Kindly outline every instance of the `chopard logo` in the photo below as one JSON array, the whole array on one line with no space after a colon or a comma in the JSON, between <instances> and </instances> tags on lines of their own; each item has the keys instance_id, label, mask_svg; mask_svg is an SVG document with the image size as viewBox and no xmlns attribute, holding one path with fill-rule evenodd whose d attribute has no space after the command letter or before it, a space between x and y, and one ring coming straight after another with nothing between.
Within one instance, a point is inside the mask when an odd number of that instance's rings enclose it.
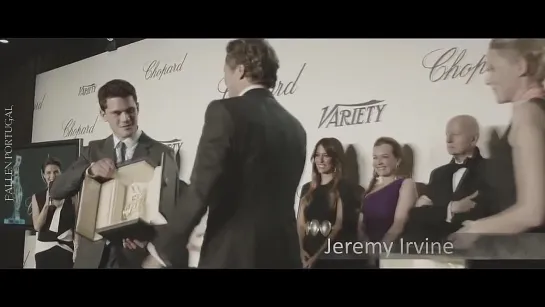
<instances>
[{"instance_id":1,"label":"chopard logo","mask_svg":"<svg viewBox=\"0 0 545 307\"><path fill-rule=\"evenodd\" d=\"M274 96L278 97L282 96L286 96L295 94L298 89L298 84L306 68L307 63L303 63L296 76L292 77L289 79L281 79L277 80L275 87L270 90ZM222 96L222 98L228 98L228 91L225 85L224 78L222 78L218 83L217 90Z\"/></svg>"},{"instance_id":2,"label":"chopard logo","mask_svg":"<svg viewBox=\"0 0 545 307\"><path fill-rule=\"evenodd\" d=\"M84 123L77 122L75 118L70 118L62 123L62 128L63 138L77 138L86 135L90 135L94 133L94 129L98 120L98 116L96 116L93 123L88 122Z\"/></svg>"},{"instance_id":3,"label":"chopard logo","mask_svg":"<svg viewBox=\"0 0 545 307\"><path fill-rule=\"evenodd\" d=\"M78 96L85 96L90 94L95 93L96 89L96 84L94 83L89 85L84 85L79 88Z\"/></svg>"},{"instance_id":4,"label":"chopard logo","mask_svg":"<svg viewBox=\"0 0 545 307\"><path fill-rule=\"evenodd\" d=\"M475 76L481 75L485 73L487 69L486 55L481 55L478 61L471 61L466 59L467 49L461 49L457 47L453 47L449 49L436 49L426 54L423 58L421 62L422 67L429 70L429 75L428 77L431 82L445 81L449 79L465 79L467 84L473 80Z\"/></svg>"},{"instance_id":5,"label":"chopard logo","mask_svg":"<svg viewBox=\"0 0 545 307\"><path fill-rule=\"evenodd\" d=\"M158 60L154 60L145 64L143 68L144 76L145 80L155 79L160 80L163 76L176 73L182 71L187 57L188 53L186 53L181 61L172 63L167 63L163 64Z\"/></svg>"},{"instance_id":6,"label":"chopard logo","mask_svg":"<svg viewBox=\"0 0 545 307\"><path fill-rule=\"evenodd\" d=\"M341 127L380 122L382 118L383 111L387 105L383 100L371 100L366 102L355 104L339 104L322 108L322 115L317 128Z\"/></svg>"}]
</instances>

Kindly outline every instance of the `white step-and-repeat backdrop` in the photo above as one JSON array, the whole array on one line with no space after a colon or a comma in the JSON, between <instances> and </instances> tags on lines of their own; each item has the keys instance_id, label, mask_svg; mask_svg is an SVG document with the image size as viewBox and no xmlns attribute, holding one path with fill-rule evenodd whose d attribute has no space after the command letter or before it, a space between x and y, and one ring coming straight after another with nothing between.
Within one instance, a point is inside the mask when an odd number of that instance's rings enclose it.
<instances>
[{"instance_id":1,"label":"white step-and-repeat backdrop","mask_svg":"<svg viewBox=\"0 0 545 307\"><path fill-rule=\"evenodd\" d=\"M345 146L353 145L357 153L360 181L362 186L366 185L372 173L371 162L372 143L380 136L389 136L411 146L414 152L414 176L417 181L427 182L430 170L450 160L445 148L445 125L448 119L459 114L475 115L482 127L481 146L484 155L488 154L487 142L491 127L504 126L509 121L510 107L496 104L492 92L485 84L487 40L345 39L270 39L280 58L279 82L273 92L280 103L300 120L308 133L308 154L321 137L337 137ZM149 39L38 75L36 80L35 109L33 124L33 142L78 138L83 138L84 142L107 137L110 133L108 125L100 119L97 95L98 88L111 79L120 78L131 82L136 88L140 105L140 125L147 134L160 141L181 140L181 178L188 183L204 118L204 111L210 101L224 97L226 90L222 79L227 39ZM310 180L311 169L308 164L301 180L301 185Z\"/></svg>"}]
</instances>

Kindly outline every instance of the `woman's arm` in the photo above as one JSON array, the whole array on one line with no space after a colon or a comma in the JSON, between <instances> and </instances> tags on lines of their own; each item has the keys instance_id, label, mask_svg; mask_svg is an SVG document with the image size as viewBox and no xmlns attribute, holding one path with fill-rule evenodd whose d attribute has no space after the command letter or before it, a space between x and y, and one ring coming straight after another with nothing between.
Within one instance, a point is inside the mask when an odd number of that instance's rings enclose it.
<instances>
[{"instance_id":1,"label":"woman's arm","mask_svg":"<svg viewBox=\"0 0 545 307\"><path fill-rule=\"evenodd\" d=\"M38 232L39 232L45 223L50 205L48 201L46 201L43 207L41 212L40 213L39 207L36 200L35 193L32 197L31 203L32 207L32 216L34 229Z\"/></svg>"},{"instance_id":2,"label":"woman's arm","mask_svg":"<svg viewBox=\"0 0 545 307\"><path fill-rule=\"evenodd\" d=\"M365 225L363 212L360 212L358 218L357 235L358 239L360 242L364 242L368 241L365 232Z\"/></svg>"},{"instance_id":3,"label":"woman's arm","mask_svg":"<svg viewBox=\"0 0 545 307\"><path fill-rule=\"evenodd\" d=\"M409 211L413 208L416 202L417 198L417 192L416 185L413 179L408 178L403 181L401 186L393 223L391 227L389 228L382 241L387 243L392 242L398 238L403 231L409 215Z\"/></svg>"},{"instance_id":4,"label":"woman's arm","mask_svg":"<svg viewBox=\"0 0 545 307\"><path fill-rule=\"evenodd\" d=\"M303 200L301 200L298 207L297 220L297 229L299 240L300 247L301 251L304 251L303 245L303 241L306 234L306 220L304 214L304 210L306 206L304 205Z\"/></svg>"},{"instance_id":5,"label":"woman's arm","mask_svg":"<svg viewBox=\"0 0 545 307\"><path fill-rule=\"evenodd\" d=\"M515 175L517 198L516 204L498 214L474 222L474 232L483 233L510 234L521 233L535 227L541 226L545 220L545 116L543 110L534 103L524 103L515 107L513 117L512 126L509 137L513 150L513 160Z\"/></svg>"}]
</instances>

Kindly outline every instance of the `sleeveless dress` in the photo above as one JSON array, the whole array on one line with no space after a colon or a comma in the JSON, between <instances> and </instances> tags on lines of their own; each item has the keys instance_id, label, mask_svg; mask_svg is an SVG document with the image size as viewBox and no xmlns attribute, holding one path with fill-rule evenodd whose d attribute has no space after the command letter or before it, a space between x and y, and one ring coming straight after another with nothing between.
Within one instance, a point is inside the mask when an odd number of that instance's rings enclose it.
<instances>
[{"instance_id":1,"label":"sleeveless dress","mask_svg":"<svg viewBox=\"0 0 545 307\"><path fill-rule=\"evenodd\" d=\"M513 157L513 149L508 140L509 133L511 130L511 124L503 135L496 143L491 144L491 155L487 169L487 179L494 188L496 195L496 205L495 209L496 213L503 211L516 203L517 199L516 186ZM473 260L468 263L469 268L545 268L545 260ZM545 113L545 100L541 99L535 99L530 103L537 103ZM527 231L529 233L545 233L545 227L541 227Z\"/></svg>"},{"instance_id":2,"label":"sleeveless dress","mask_svg":"<svg viewBox=\"0 0 545 307\"><path fill-rule=\"evenodd\" d=\"M362 205L362 211L364 219L364 231L370 241L375 242L381 241L393 223L401 186L405 178L400 178L377 191L366 195Z\"/></svg>"},{"instance_id":3,"label":"sleeveless dress","mask_svg":"<svg viewBox=\"0 0 545 307\"><path fill-rule=\"evenodd\" d=\"M75 210L72 198L64 199L62 206L58 207L52 206L49 207L45 223L37 233L37 237L35 251L36 268L73 268L73 262L72 258L74 249L73 237L75 224ZM47 190L35 194L36 200L41 214L47 199Z\"/></svg>"},{"instance_id":4,"label":"sleeveless dress","mask_svg":"<svg viewBox=\"0 0 545 307\"><path fill-rule=\"evenodd\" d=\"M318 227L316 233L309 230L303 239L303 248L311 257L316 254L327 241L328 233L324 234L319 228L323 225L334 225L336 221L337 213L336 207L332 208L330 205L330 198L329 193L333 186L333 180L327 184L318 186L314 191L312 199L303 212L308 228L310 223L315 223ZM343 204L342 219L342 227L336 237L331 240L330 245L332 245L336 242L342 242L343 244L357 240L357 224L359 201L356 194L356 189L343 179L338 184L339 194ZM353 255L343 254L339 255L329 256L324 255L320 256L312 268L337 269L347 269L364 268L368 267L367 261L363 258L354 257ZM310 186L310 182L303 186L301 195L306 195Z\"/></svg>"}]
</instances>

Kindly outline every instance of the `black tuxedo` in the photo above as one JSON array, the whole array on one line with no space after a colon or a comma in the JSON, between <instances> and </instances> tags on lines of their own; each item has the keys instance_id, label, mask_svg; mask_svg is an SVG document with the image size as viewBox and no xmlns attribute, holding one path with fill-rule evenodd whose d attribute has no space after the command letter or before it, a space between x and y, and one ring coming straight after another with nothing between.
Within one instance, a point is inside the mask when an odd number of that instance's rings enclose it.
<instances>
[{"instance_id":1,"label":"black tuxedo","mask_svg":"<svg viewBox=\"0 0 545 307\"><path fill-rule=\"evenodd\" d=\"M166 231L160 233L153 242L159 255L166 264L173 267L180 265L180 253L186 246L192 231L209 207L208 219L201 252L199 267L212 268L301 268L299 246L294 208L294 198L306 161L306 133L300 122L280 105L268 89L251 89L242 96L210 102L206 111L205 120L187 193L181 195L176 211L168 220Z\"/></svg>"},{"instance_id":2,"label":"black tuxedo","mask_svg":"<svg viewBox=\"0 0 545 307\"><path fill-rule=\"evenodd\" d=\"M79 244L74 266L76 268L97 268L101 267L116 268L132 268L141 267L141 262L148 252L141 248L134 250L126 249L122 247L122 242L111 242L109 247L105 249L106 245L104 240L93 242L82 237L81 236ZM54 181L49 193L53 199L64 199L73 196L79 192L87 169L91 163L104 158L109 158L115 161L117 160L114 148L113 136L107 138L89 142L88 146L84 147L78 160L75 162ZM146 157L158 165L160 165L162 154L166 153L165 159L171 159L173 164L175 161L173 151L165 145L151 138L142 132L134 152L132 159L142 158ZM106 264L101 264L101 259L105 259Z\"/></svg>"},{"instance_id":3,"label":"black tuxedo","mask_svg":"<svg viewBox=\"0 0 545 307\"><path fill-rule=\"evenodd\" d=\"M433 205L413 208L410 213L408 222L405 231L405 238L410 237L410 240L417 240L425 238L436 241L444 240L450 234L462 227L462 223L467 220L476 220L488 216L492 214L491 210L493 193L485 177L486 173L485 169L487 160L481 156L477 147L473 156L462 165L457 165L453 160L448 164L438 167L431 172L430 178L425 195L432 201ZM467 212L454 214L450 222L446 222L447 216L448 206L451 201L458 201L476 192L478 190L478 196L472 200L476 203L474 208ZM453 179L454 175L461 167L465 167L466 169L454 191L453 189Z\"/></svg>"}]
</instances>

